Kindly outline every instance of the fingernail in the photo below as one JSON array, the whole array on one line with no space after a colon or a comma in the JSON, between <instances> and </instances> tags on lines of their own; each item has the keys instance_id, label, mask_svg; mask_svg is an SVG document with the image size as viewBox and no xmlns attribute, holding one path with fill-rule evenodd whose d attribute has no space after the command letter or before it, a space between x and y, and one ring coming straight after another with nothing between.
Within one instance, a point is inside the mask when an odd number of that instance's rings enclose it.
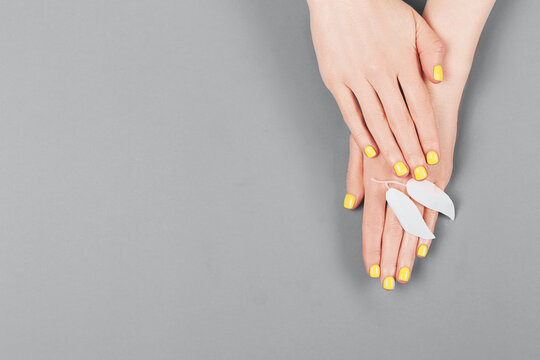
<instances>
[{"instance_id":1,"label":"fingernail","mask_svg":"<svg viewBox=\"0 0 540 360\"><path fill-rule=\"evenodd\" d=\"M410 277L410 269L407 267L402 267L399 272L398 277L398 279L402 282L408 282Z\"/></svg>"},{"instance_id":2,"label":"fingernail","mask_svg":"<svg viewBox=\"0 0 540 360\"><path fill-rule=\"evenodd\" d=\"M377 155L376 151L375 150L372 146L368 146L363 150L365 150L365 154L370 158L372 158Z\"/></svg>"},{"instance_id":3,"label":"fingernail","mask_svg":"<svg viewBox=\"0 0 540 360\"><path fill-rule=\"evenodd\" d=\"M393 290L395 286L395 280L393 277L389 276L390 277L386 277L383 282L383 288L386 290Z\"/></svg>"},{"instance_id":4,"label":"fingernail","mask_svg":"<svg viewBox=\"0 0 540 360\"><path fill-rule=\"evenodd\" d=\"M418 248L417 255L417 256L422 258L426 257L428 251L428 247L426 245L422 245Z\"/></svg>"},{"instance_id":5,"label":"fingernail","mask_svg":"<svg viewBox=\"0 0 540 360\"><path fill-rule=\"evenodd\" d=\"M402 176L408 173L408 169L406 165L402 162L398 162L394 165L394 169L397 176Z\"/></svg>"},{"instance_id":6,"label":"fingernail","mask_svg":"<svg viewBox=\"0 0 540 360\"><path fill-rule=\"evenodd\" d=\"M426 155L426 160L429 165L433 165L438 163L439 161L439 157L436 151L429 151Z\"/></svg>"},{"instance_id":7,"label":"fingernail","mask_svg":"<svg viewBox=\"0 0 540 360\"><path fill-rule=\"evenodd\" d=\"M375 278L379 278L380 274L380 269L379 265L375 264L370 267L369 272L370 277Z\"/></svg>"},{"instance_id":8,"label":"fingernail","mask_svg":"<svg viewBox=\"0 0 540 360\"><path fill-rule=\"evenodd\" d=\"M427 177L427 173L426 169L422 166L418 166L420 167L415 168L414 173L415 179L419 181L422 180L423 180Z\"/></svg>"},{"instance_id":9,"label":"fingernail","mask_svg":"<svg viewBox=\"0 0 540 360\"><path fill-rule=\"evenodd\" d=\"M438 65L434 67L434 76L435 80L442 82L443 80L443 73L442 66L440 65Z\"/></svg>"},{"instance_id":10,"label":"fingernail","mask_svg":"<svg viewBox=\"0 0 540 360\"><path fill-rule=\"evenodd\" d=\"M352 209L353 208L356 201L356 197L354 195L347 193L344 200L344 207L348 209Z\"/></svg>"}]
</instances>

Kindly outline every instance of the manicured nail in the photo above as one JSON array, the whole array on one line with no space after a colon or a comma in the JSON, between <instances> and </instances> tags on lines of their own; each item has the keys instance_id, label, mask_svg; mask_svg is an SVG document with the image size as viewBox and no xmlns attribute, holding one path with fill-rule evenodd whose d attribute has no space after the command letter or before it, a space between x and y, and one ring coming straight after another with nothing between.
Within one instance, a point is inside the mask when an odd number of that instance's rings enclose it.
<instances>
[{"instance_id":1,"label":"manicured nail","mask_svg":"<svg viewBox=\"0 0 540 360\"><path fill-rule=\"evenodd\" d=\"M426 257L428 251L428 247L426 245L422 245L418 248L417 255L417 256L422 258Z\"/></svg>"},{"instance_id":2,"label":"manicured nail","mask_svg":"<svg viewBox=\"0 0 540 360\"><path fill-rule=\"evenodd\" d=\"M433 165L438 163L439 161L439 157L436 151L429 151L426 155L426 160L429 165Z\"/></svg>"},{"instance_id":3,"label":"manicured nail","mask_svg":"<svg viewBox=\"0 0 540 360\"><path fill-rule=\"evenodd\" d=\"M443 80L443 73L442 66L440 65L438 65L434 67L434 76L435 80L442 82Z\"/></svg>"},{"instance_id":4,"label":"manicured nail","mask_svg":"<svg viewBox=\"0 0 540 360\"><path fill-rule=\"evenodd\" d=\"M422 166L418 166L420 167L415 168L414 173L415 179L419 181L423 180L427 177L427 173L426 169Z\"/></svg>"},{"instance_id":5,"label":"manicured nail","mask_svg":"<svg viewBox=\"0 0 540 360\"><path fill-rule=\"evenodd\" d=\"M348 209L353 209L354 205L356 201L356 197L354 195L347 193L344 200L344 207Z\"/></svg>"},{"instance_id":6,"label":"manicured nail","mask_svg":"<svg viewBox=\"0 0 540 360\"><path fill-rule=\"evenodd\" d=\"M383 282L383 288L386 290L393 290L395 286L395 281L394 277L388 276L390 277L386 277Z\"/></svg>"},{"instance_id":7,"label":"manicured nail","mask_svg":"<svg viewBox=\"0 0 540 360\"><path fill-rule=\"evenodd\" d=\"M364 150L366 155L370 158L372 158L377 155L376 151L375 150L372 146L366 146Z\"/></svg>"},{"instance_id":8,"label":"manicured nail","mask_svg":"<svg viewBox=\"0 0 540 360\"><path fill-rule=\"evenodd\" d=\"M394 169L397 176L402 176L407 174L408 173L408 169L406 165L402 162L400 162L402 161L398 162L394 165Z\"/></svg>"},{"instance_id":9,"label":"manicured nail","mask_svg":"<svg viewBox=\"0 0 540 360\"><path fill-rule=\"evenodd\" d=\"M408 282L410 277L411 272L409 268L407 267L402 267L399 272L398 277L398 279L402 282Z\"/></svg>"},{"instance_id":10,"label":"manicured nail","mask_svg":"<svg viewBox=\"0 0 540 360\"><path fill-rule=\"evenodd\" d=\"M380 269L379 265L375 264L370 267L369 272L370 277L375 278L379 278L380 274Z\"/></svg>"}]
</instances>

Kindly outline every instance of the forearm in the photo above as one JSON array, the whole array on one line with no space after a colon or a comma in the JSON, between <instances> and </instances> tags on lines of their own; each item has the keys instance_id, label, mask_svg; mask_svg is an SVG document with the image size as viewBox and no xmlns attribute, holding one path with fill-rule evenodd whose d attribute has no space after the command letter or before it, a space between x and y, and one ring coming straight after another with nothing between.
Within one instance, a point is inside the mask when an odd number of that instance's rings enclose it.
<instances>
[{"instance_id":1,"label":"forearm","mask_svg":"<svg viewBox=\"0 0 540 360\"><path fill-rule=\"evenodd\" d=\"M459 106L460 99L471 68L476 48L482 31L495 0L428 0L423 16L433 29L443 41L446 51L443 65L445 78L442 86L444 90L440 96L445 96L448 103L453 106Z\"/></svg>"},{"instance_id":2,"label":"forearm","mask_svg":"<svg viewBox=\"0 0 540 360\"><path fill-rule=\"evenodd\" d=\"M446 158L447 173L451 171L454 149L457 133L457 123L459 106L463 92L472 64L476 48L483 28L495 0L428 0L423 16L428 23L443 41L446 51L443 65L444 69L444 82L435 85L427 83L432 99L433 105L436 110L436 115L439 129L441 149Z\"/></svg>"}]
</instances>

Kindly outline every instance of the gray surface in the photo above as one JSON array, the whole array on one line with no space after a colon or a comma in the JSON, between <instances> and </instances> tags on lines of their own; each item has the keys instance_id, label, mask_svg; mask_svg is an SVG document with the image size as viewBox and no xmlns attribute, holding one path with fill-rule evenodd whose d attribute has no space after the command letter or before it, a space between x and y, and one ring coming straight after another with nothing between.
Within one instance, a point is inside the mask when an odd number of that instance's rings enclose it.
<instances>
[{"instance_id":1,"label":"gray surface","mask_svg":"<svg viewBox=\"0 0 540 360\"><path fill-rule=\"evenodd\" d=\"M0 193L0 351L2 359L213 359L401 359L512 358L532 359L539 349L538 228L538 133L539 75L538 1L498 2L487 25L463 103L455 176L448 190L457 201L458 217L454 223L439 221L438 237L427 258L415 267L411 283L388 293L364 274L361 255L361 212L346 212L342 207L348 135L333 100L320 81L309 34L305 1L126 1L25 1L0 1L0 156L2 171Z\"/></svg>"}]
</instances>

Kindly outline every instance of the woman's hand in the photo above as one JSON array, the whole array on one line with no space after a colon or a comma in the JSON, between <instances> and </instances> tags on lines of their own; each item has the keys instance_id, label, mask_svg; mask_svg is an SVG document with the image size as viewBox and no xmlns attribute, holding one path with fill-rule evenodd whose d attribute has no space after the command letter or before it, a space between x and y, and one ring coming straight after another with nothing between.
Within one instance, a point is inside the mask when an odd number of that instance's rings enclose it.
<instances>
[{"instance_id":1,"label":"woman's hand","mask_svg":"<svg viewBox=\"0 0 540 360\"><path fill-rule=\"evenodd\" d=\"M423 81L422 74L434 84L444 80L441 67L444 51L442 43L420 15L401 0L309 0L312 36L323 81L334 96L356 143L368 157L375 157L380 151L391 164L397 176L406 176L412 168L416 180L422 180L427 177L427 164L437 164L440 152L439 137L429 94Z\"/></svg>"},{"instance_id":2,"label":"woman's hand","mask_svg":"<svg viewBox=\"0 0 540 360\"><path fill-rule=\"evenodd\" d=\"M386 205L386 185L372 181L374 179L381 181L396 181L405 185L410 176L399 178L391 172L380 158L373 161L365 161L363 171L363 181L365 190L364 213L362 228L363 254L367 273L372 277L380 278L383 287L387 290L393 290L396 281L406 284L410 279L416 255L420 257L425 257L431 244L431 240L421 239L404 231L391 208ZM429 180L444 190L448 183L452 172L452 155L443 148L442 153L445 157L430 173ZM438 213L429 209L425 209L420 204L416 204L423 215L426 223L433 233ZM351 141L350 152L356 154L362 154L356 143ZM388 184L390 187L394 187L400 191L406 192L405 187L400 185ZM360 184L351 184L352 188Z\"/></svg>"},{"instance_id":3,"label":"woman's hand","mask_svg":"<svg viewBox=\"0 0 540 360\"><path fill-rule=\"evenodd\" d=\"M362 151L351 138L350 145L350 155L348 184L348 193L356 193L360 200L365 190L363 225L362 224L363 256L367 273L372 277L380 279L384 289L390 290L394 288L396 280L401 283L407 283L410 279L416 255L420 257L425 257L432 240L421 239L404 231L391 208L386 206L386 200L385 196L387 189L386 185L372 181L374 179L381 181L396 181L405 185L410 176L400 178L393 174L382 158L365 161L362 169ZM452 170L453 146L449 149L442 147L442 160L430 173L429 180L444 190L448 183ZM438 213L417 204L420 211L423 215L426 223L433 233ZM406 193L405 187L399 185L389 184L388 185ZM453 119L453 125L458 123ZM359 200L353 206L358 206Z\"/></svg>"}]
</instances>

